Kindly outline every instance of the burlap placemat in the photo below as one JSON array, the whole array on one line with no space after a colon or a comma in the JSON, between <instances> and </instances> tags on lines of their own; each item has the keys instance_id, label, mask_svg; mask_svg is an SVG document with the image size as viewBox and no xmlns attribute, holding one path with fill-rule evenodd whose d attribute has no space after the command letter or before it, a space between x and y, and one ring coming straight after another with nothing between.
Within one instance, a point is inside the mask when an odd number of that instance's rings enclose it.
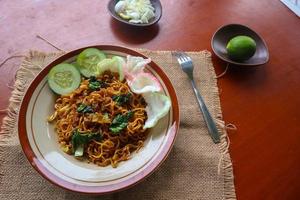
<instances>
[{"instance_id":1,"label":"burlap placemat","mask_svg":"<svg viewBox=\"0 0 300 200\"><path fill-rule=\"evenodd\" d=\"M23 154L18 140L17 131L17 118L20 102L29 83L42 68L63 53L46 53L31 51L22 63L16 75L14 90L10 99L10 105L8 109L8 116L4 119L1 131L0 140L0 199L38 199L45 200L54 199L59 200L70 199L74 200L79 199L123 199L121 200L131 199L236 199L233 181L232 165L228 151L228 146L226 138L226 132L223 126L219 97L215 72L211 60L211 55L208 51L194 52L187 52L192 57L194 64L194 74L197 85L200 90L211 113L217 120L219 128L222 133L221 143L217 145L213 143L199 109L190 84L186 76L181 70L176 60L169 51L159 51L137 50L150 58L163 68L173 83L178 95L180 106L181 121L180 130L174 146L168 158L160 168L148 178L141 183L125 191L100 197L83 195L67 191L51 184L40 176L30 165Z\"/></svg>"}]
</instances>

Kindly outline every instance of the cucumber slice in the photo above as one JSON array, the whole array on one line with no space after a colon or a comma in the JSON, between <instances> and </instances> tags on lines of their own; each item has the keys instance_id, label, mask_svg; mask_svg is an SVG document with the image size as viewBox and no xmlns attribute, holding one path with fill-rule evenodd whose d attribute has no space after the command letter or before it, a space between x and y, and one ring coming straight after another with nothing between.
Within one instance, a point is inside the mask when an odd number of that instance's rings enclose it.
<instances>
[{"instance_id":1,"label":"cucumber slice","mask_svg":"<svg viewBox=\"0 0 300 200\"><path fill-rule=\"evenodd\" d=\"M48 75L48 83L50 88L56 93L61 95L65 95L70 93L79 87L81 81L81 77L79 72L76 68L76 67L70 64L65 63L61 63L53 67L50 71Z\"/></svg>"},{"instance_id":2,"label":"cucumber slice","mask_svg":"<svg viewBox=\"0 0 300 200\"><path fill-rule=\"evenodd\" d=\"M124 58L119 56L114 56L111 58L117 60L117 65L118 65L117 67L119 75L119 80L123 81L124 77L125 77L124 72L124 68L126 64L126 62Z\"/></svg>"},{"instance_id":3,"label":"cucumber slice","mask_svg":"<svg viewBox=\"0 0 300 200\"><path fill-rule=\"evenodd\" d=\"M76 67L76 68L79 72L79 66L76 61L75 59L75 61L68 63Z\"/></svg>"},{"instance_id":4,"label":"cucumber slice","mask_svg":"<svg viewBox=\"0 0 300 200\"><path fill-rule=\"evenodd\" d=\"M119 80L122 81L124 80L123 64L126 62L120 57L116 56L115 56L110 59L105 59L98 63L99 75L108 70L112 72L117 72L119 75ZM124 61L124 63L122 62Z\"/></svg>"},{"instance_id":5,"label":"cucumber slice","mask_svg":"<svg viewBox=\"0 0 300 200\"><path fill-rule=\"evenodd\" d=\"M94 76L98 76L99 74L99 70L97 66L97 64L101 61L106 58L105 54L99 50L95 48L90 48L86 49L79 54L76 61L77 63L81 74L86 77Z\"/></svg>"},{"instance_id":6,"label":"cucumber slice","mask_svg":"<svg viewBox=\"0 0 300 200\"><path fill-rule=\"evenodd\" d=\"M126 63L126 61L124 57L118 56L112 56L112 59L116 59L121 66L123 68Z\"/></svg>"}]
</instances>

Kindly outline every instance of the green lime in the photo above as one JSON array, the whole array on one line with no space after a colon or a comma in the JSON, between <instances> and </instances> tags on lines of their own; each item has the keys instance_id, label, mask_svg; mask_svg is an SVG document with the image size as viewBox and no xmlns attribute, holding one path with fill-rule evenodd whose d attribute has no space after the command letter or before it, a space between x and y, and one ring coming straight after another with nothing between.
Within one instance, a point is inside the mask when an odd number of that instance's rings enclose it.
<instances>
[{"instance_id":1,"label":"green lime","mask_svg":"<svg viewBox=\"0 0 300 200\"><path fill-rule=\"evenodd\" d=\"M232 60L238 61L242 61L247 60L252 57L255 53L256 49L256 44L254 40L250 37L242 35L241 35L233 38L229 41L226 47L228 55Z\"/></svg>"}]
</instances>

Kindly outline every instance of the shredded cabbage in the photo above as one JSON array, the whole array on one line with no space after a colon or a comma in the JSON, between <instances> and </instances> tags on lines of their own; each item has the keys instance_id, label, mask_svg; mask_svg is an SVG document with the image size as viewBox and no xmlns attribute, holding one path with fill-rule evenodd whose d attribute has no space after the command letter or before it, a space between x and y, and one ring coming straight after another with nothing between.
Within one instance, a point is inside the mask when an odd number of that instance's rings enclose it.
<instances>
[{"instance_id":1,"label":"shredded cabbage","mask_svg":"<svg viewBox=\"0 0 300 200\"><path fill-rule=\"evenodd\" d=\"M127 20L132 23L149 23L150 20L154 17L155 17L155 10L150 1L151 0L120 0L115 6L115 12L119 14L120 17Z\"/></svg>"}]
</instances>

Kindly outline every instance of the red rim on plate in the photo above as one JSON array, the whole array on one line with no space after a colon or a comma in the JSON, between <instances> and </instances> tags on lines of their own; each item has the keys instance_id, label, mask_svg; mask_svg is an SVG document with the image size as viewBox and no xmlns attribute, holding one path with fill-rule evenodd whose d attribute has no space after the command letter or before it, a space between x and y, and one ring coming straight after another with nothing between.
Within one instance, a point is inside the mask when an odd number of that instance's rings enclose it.
<instances>
[{"instance_id":1,"label":"red rim on plate","mask_svg":"<svg viewBox=\"0 0 300 200\"><path fill-rule=\"evenodd\" d=\"M164 83L170 96L172 103L172 120L171 124L175 124L168 131L169 136L160 154L155 157L147 167L141 170L131 178L120 182L109 185L101 186L88 186L75 184L67 181L52 173L46 168L35 154L29 142L26 124L26 114L30 100L32 97L33 93L41 81L45 78L52 67L68 59L77 55L86 48L97 48L106 51L114 51L140 57L147 58L147 57L133 50L122 47L107 45L100 45L98 46L91 46L78 49L70 52L58 58L47 66L37 75L28 88L22 101L19 113L18 124L18 130L20 142L23 150L28 160L35 170L46 179L56 185L71 191L89 194L105 194L120 191L136 184L142 181L159 167L167 157L170 152L175 140L179 127L179 108L178 101L175 90L165 72L156 64L152 61L148 66L156 72Z\"/></svg>"}]
</instances>

